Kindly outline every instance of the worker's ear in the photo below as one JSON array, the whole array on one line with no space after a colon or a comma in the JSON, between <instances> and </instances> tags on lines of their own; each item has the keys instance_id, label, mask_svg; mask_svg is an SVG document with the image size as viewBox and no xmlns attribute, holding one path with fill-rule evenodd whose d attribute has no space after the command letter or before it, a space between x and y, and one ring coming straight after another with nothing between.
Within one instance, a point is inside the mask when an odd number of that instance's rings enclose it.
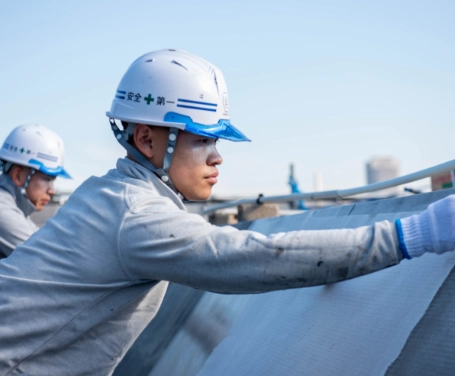
<instances>
[{"instance_id":1,"label":"worker's ear","mask_svg":"<svg viewBox=\"0 0 455 376\"><path fill-rule=\"evenodd\" d=\"M159 144L161 136L162 131L162 127L157 127L141 124L137 124L134 130L133 136L134 144L139 151L145 156L149 159L151 159L156 156L158 149L160 149Z\"/></svg>"},{"instance_id":2,"label":"worker's ear","mask_svg":"<svg viewBox=\"0 0 455 376\"><path fill-rule=\"evenodd\" d=\"M23 187L26 182L27 177L30 172L30 168L23 166L17 165L13 165L8 173L8 174L11 178L14 184L18 187Z\"/></svg>"}]
</instances>

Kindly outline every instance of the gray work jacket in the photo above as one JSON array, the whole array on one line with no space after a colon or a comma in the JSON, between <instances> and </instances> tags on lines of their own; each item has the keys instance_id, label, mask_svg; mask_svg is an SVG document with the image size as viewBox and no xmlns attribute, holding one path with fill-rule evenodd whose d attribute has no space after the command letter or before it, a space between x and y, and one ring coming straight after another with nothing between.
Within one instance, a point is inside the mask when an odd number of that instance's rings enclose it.
<instances>
[{"instance_id":1,"label":"gray work jacket","mask_svg":"<svg viewBox=\"0 0 455 376\"><path fill-rule=\"evenodd\" d=\"M219 293L256 293L330 283L370 273L397 264L402 259L394 224L384 221L371 226L352 229L317 231L298 231L267 236L251 231L240 231L230 226L218 227L211 225L198 215L187 213L181 200L150 171L128 159L120 159L116 168L102 177L92 177L80 186L52 219L9 257L0 261L0 375L110 375L134 341L155 315L161 304L169 281Z\"/></svg>"},{"instance_id":2,"label":"gray work jacket","mask_svg":"<svg viewBox=\"0 0 455 376\"><path fill-rule=\"evenodd\" d=\"M35 211L35 207L13 182L9 176L1 173L0 178L0 259L8 256L13 252L17 245L21 244L39 229L34 222L30 219L29 215Z\"/></svg>"}]
</instances>

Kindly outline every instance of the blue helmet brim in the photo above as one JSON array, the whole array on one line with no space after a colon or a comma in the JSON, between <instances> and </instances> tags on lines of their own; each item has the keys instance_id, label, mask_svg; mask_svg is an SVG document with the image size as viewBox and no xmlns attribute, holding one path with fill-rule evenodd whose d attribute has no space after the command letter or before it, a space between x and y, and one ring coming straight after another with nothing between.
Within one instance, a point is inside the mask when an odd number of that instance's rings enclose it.
<instances>
[{"instance_id":1,"label":"blue helmet brim","mask_svg":"<svg viewBox=\"0 0 455 376\"><path fill-rule=\"evenodd\" d=\"M220 120L217 124L209 125L205 125L197 123L194 123L190 117L172 112L170 112L165 115L164 122L181 123L185 124L185 131L191 133L212 138L217 138L224 139L236 142L251 141L239 130L231 124L229 120Z\"/></svg>"},{"instance_id":2,"label":"blue helmet brim","mask_svg":"<svg viewBox=\"0 0 455 376\"><path fill-rule=\"evenodd\" d=\"M66 170L61 166L60 166L56 168L48 168L43 165L43 163L34 159L32 159L27 162L38 167L35 169L46 174L53 177L57 177L58 176L69 179L73 179L72 178Z\"/></svg>"}]
</instances>

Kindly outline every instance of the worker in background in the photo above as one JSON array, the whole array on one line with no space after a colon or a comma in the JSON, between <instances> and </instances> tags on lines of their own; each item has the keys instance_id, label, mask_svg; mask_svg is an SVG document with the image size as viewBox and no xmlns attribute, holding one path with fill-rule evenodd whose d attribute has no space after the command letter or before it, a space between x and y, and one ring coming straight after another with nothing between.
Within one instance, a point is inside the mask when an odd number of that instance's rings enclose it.
<instances>
[{"instance_id":1,"label":"worker in background","mask_svg":"<svg viewBox=\"0 0 455 376\"><path fill-rule=\"evenodd\" d=\"M31 236L38 228L30 218L30 214L43 208L50 200L55 191L53 184L56 176L70 177L63 167L63 157L64 153L63 142L57 134L42 125L34 124L27 124L16 127L7 137L0 150L1 171L0 180L0 259L9 256L17 245L21 244Z\"/></svg>"},{"instance_id":2,"label":"worker in background","mask_svg":"<svg viewBox=\"0 0 455 376\"><path fill-rule=\"evenodd\" d=\"M9 257L0 261L0 374L17 375L110 375L134 341L158 312L169 282L220 293L255 293L325 284L362 276L397 264L405 258L417 257L426 252L440 253L455 250L455 236L452 230L455 216L455 199L451 197L432 205L422 214L392 223L385 221L355 229L312 231L297 231L266 236L252 231L241 231L229 226L217 227L205 222L201 216L187 213L182 200L206 200L218 178L218 167L223 161L216 147L217 140L248 141L247 137L230 123L227 85L220 70L200 57L182 51L163 50L143 55L131 65L118 86L108 116L116 138L127 151L127 157L117 160L117 166L102 177L91 177L80 186L52 219Z\"/></svg>"}]
</instances>

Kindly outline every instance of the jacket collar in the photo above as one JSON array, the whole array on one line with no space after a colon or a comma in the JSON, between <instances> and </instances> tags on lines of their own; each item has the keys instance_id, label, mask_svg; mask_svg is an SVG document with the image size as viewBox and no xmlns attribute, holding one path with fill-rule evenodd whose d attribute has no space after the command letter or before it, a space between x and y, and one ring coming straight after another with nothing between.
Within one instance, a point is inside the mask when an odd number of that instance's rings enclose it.
<instances>
[{"instance_id":1,"label":"jacket collar","mask_svg":"<svg viewBox=\"0 0 455 376\"><path fill-rule=\"evenodd\" d=\"M129 177L141 180L149 184L155 189L159 195L165 196L169 198L181 209L186 211L186 208L183 203L183 195L177 194L172 190L154 173L143 166L126 157L122 159L118 159L116 167L122 173Z\"/></svg>"},{"instance_id":2,"label":"jacket collar","mask_svg":"<svg viewBox=\"0 0 455 376\"><path fill-rule=\"evenodd\" d=\"M12 180L9 176L5 174L0 174L0 189L8 192L12 196L15 201L18 208L23 212L25 217L27 217L37 209L32 203L26 196L27 195L22 194L20 188L15 185Z\"/></svg>"}]
</instances>

